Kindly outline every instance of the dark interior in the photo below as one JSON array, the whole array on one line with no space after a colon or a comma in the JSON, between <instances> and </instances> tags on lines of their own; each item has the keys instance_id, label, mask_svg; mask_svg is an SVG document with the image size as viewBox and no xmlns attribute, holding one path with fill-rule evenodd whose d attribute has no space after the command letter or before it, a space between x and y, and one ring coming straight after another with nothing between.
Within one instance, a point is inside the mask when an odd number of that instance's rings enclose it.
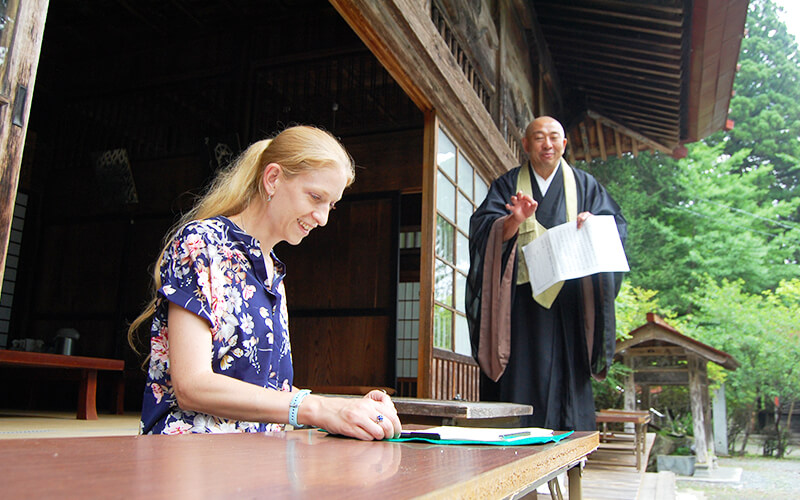
<instances>
[{"instance_id":1,"label":"dark interior","mask_svg":"<svg viewBox=\"0 0 800 500\"><path fill-rule=\"evenodd\" d=\"M78 0L50 3L23 159L19 192L29 195L12 313L10 338L40 338L52 350L57 329L71 327L81 332L72 354L126 360L126 410L138 410L141 403L143 357L127 347L127 326L149 298L152 266L165 234L217 170L250 143L297 123L319 125L340 137L358 164L356 182L346 193L326 228L316 231L299 247L280 246L275 250L288 267L287 282L296 385L336 384L394 386L394 327L397 280L418 280L419 259L400 258L397 249L398 231L419 226L422 174L423 115L326 0L188 0L176 1ZM0 399L9 408L66 409L73 407L78 385L62 381L74 375L53 370L39 375L28 369L3 369ZM98 411L109 409L111 384L100 375ZM140 329L140 338L146 343L147 328Z\"/></svg>"}]
</instances>

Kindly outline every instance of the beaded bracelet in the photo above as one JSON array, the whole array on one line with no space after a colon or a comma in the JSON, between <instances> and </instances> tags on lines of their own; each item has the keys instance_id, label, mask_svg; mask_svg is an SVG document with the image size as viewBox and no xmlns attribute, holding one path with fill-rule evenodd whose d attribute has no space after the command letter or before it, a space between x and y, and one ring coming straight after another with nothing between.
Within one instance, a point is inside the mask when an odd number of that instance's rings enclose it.
<instances>
[{"instance_id":1,"label":"beaded bracelet","mask_svg":"<svg viewBox=\"0 0 800 500\"><path fill-rule=\"evenodd\" d=\"M311 391L307 389L302 389L295 394L290 403L289 412L289 424L293 426L291 427L298 428L304 427L297 422L298 410L299 406L302 401Z\"/></svg>"}]
</instances>

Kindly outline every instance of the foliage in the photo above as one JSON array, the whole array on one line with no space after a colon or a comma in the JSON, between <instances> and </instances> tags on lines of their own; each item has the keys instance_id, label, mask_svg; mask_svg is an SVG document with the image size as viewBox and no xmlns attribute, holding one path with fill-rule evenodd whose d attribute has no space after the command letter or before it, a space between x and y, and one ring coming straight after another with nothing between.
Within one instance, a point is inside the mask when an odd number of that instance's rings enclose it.
<instances>
[{"instance_id":1,"label":"foliage","mask_svg":"<svg viewBox=\"0 0 800 500\"><path fill-rule=\"evenodd\" d=\"M737 431L746 426L759 402L767 409L774 407L776 397L780 401L800 400L800 279L781 282L775 291L766 291L757 295L751 295L744 290L742 281L715 283L709 279L698 299L701 313L694 319L694 335L700 340L732 355L742 366L727 375L726 396L729 408L744 408L750 411L732 413L744 420L734 423ZM775 448L781 454L786 451L780 440L782 430L776 425L774 431L777 441Z\"/></svg>"}]
</instances>

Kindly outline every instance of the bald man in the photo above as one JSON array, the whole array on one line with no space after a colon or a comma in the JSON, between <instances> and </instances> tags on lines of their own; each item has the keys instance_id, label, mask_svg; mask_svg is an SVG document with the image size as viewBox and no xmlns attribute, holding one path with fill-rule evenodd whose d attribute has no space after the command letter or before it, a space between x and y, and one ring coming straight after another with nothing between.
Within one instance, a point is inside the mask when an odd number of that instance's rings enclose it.
<instances>
[{"instance_id":1,"label":"bald man","mask_svg":"<svg viewBox=\"0 0 800 500\"><path fill-rule=\"evenodd\" d=\"M505 173L492 183L486 198L470 219L470 266L466 292L466 307L473 353L481 368L481 400L514 402L533 405L533 415L523 418L522 425L562 430L592 430L596 428L591 377L602 379L611 363L615 345L615 323L614 300L619 290L622 275L614 273L603 273L564 282L537 296L533 294L521 248L550 228L566 222L574 222L580 230L584 221L593 215L614 215L623 244L627 235L626 222L618 205L593 176L569 165L563 158L567 142L563 126L555 118L543 116L532 121L526 129L523 145L530 161Z\"/></svg>"}]
</instances>

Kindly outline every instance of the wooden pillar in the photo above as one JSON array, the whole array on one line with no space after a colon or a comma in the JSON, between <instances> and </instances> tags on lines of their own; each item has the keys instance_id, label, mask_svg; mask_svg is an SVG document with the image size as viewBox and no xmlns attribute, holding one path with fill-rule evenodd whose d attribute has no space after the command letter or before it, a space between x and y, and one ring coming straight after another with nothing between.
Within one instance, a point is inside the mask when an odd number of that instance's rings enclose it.
<instances>
[{"instance_id":1,"label":"wooden pillar","mask_svg":"<svg viewBox=\"0 0 800 500\"><path fill-rule=\"evenodd\" d=\"M714 440L713 425L711 409L711 402L709 390L709 385L707 367L708 361L703 359L699 366L702 390L701 394L703 398L704 428L706 439L706 447L709 456L708 461L710 467L714 466L716 459L713 446Z\"/></svg>"},{"instance_id":2,"label":"wooden pillar","mask_svg":"<svg viewBox=\"0 0 800 500\"><path fill-rule=\"evenodd\" d=\"M693 427L695 446L696 461L695 468L695 474L700 474L707 473L710 468L710 457L708 449L708 442L706 434L706 424L704 402L708 400L707 395L704 397L702 392L707 392L707 387L702 383L707 361L689 352L687 356L689 376L689 386L691 409L693 420Z\"/></svg>"},{"instance_id":3,"label":"wooden pillar","mask_svg":"<svg viewBox=\"0 0 800 500\"><path fill-rule=\"evenodd\" d=\"M625 377L624 384L624 410L636 410L635 378L634 375L634 356L624 356L623 361L624 365L630 369L630 373Z\"/></svg>"},{"instance_id":4,"label":"wooden pillar","mask_svg":"<svg viewBox=\"0 0 800 500\"><path fill-rule=\"evenodd\" d=\"M646 385L642 384L641 387L641 401L640 408L645 411L649 411L651 404L651 397L650 393L651 387L650 385Z\"/></svg>"},{"instance_id":5,"label":"wooden pillar","mask_svg":"<svg viewBox=\"0 0 800 500\"><path fill-rule=\"evenodd\" d=\"M634 372L635 362L636 357L628 355L623 358L624 364L632 371L625 377L624 386L624 410L636 410L636 388ZM624 429L626 433L634 433L634 423L624 423Z\"/></svg>"}]
</instances>

